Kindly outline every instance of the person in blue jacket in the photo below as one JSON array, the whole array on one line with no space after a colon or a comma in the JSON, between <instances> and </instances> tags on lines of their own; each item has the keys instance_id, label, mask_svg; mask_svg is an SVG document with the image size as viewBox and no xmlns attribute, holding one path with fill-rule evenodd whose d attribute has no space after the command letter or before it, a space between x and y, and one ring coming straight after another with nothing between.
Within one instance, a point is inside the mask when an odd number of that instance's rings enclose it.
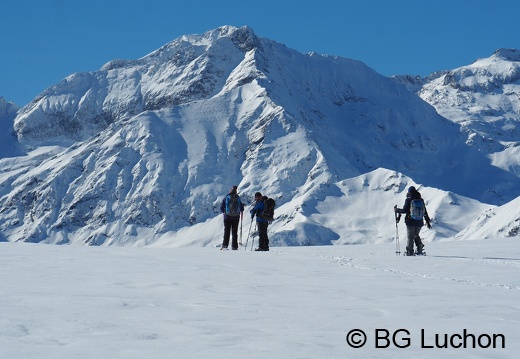
<instances>
[{"instance_id":1,"label":"person in blue jacket","mask_svg":"<svg viewBox=\"0 0 520 359\"><path fill-rule=\"evenodd\" d=\"M405 223L407 227L407 239L406 256L414 256L414 242L417 249L416 255L420 255L424 254L423 251L424 245L419 235L421 229L424 225L423 218L425 219L427 227L431 228L430 218L427 212L426 207L420 193L414 186L410 186L407 194L403 208L401 209L394 205L394 211L399 214L396 220L398 223L402 214L405 214ZM422 208L420 211L420 216L414 219L413 213L414 211L412 204L413 200L419 200L422 204Z\"/></svg>"},{"instance_id":2,"label":"person in blue jacket","mask_svg":"<svg viewBox=\"0 0 520 359\"><path fill-rule=\"evenodd\" d=\"M256 222L259 234L259 247L254 251L269 251L269 239L267 234L267 230L269 222L262 217L262 213L265 207L264 201L267 197L262 196L261 192L255 192L255 198L256 202L254 207L253 207L250 212L252 220L256 214Z\"/></svg>"}]
</instances>

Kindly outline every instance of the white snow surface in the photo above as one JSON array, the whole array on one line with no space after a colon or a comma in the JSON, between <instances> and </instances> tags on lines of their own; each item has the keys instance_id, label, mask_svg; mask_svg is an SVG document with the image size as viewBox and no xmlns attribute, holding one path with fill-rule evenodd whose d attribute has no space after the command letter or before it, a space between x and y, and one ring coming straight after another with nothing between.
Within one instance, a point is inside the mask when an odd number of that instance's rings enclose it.
<instances>
[{"instance_id":1,"label":"white snow surface","mask_svg":"<svg viewBox=\"0 0 520 359\"><path fill-rule=\"evenodd\" d=\"M520 255L520 240L516 238L467 241L440 241L426 244L427 256L415 257L395 256L395 243L348 246L317 246L272 248L271 252L223 251L210 247L164 248L92 247L13 243L0 243L0 357L52 359L71 358L140 358L267 358L517 358L520 351ZM346 336L355 329L366 332L367 340L364 347L355 349L347 344ZM461 337L465 333L477 337L475 349L471 338L464 343ZM383 340L386 331L396 334L394 343ZM446 342L445 336L452 339L447 348L438 348ZM404 244L401 224L399 228L401 248ZM494 345L488 338L496 338Z\"/></svg>"}]
</instances>

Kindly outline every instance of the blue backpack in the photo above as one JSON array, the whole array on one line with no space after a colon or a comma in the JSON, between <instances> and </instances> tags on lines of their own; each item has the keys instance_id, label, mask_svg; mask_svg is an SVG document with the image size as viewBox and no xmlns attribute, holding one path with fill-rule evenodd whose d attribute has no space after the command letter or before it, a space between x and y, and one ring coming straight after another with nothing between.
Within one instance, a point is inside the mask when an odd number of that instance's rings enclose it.
<instances>
[{"instance_id":1,"label":"blue backpack","mask_svg":"<svg viewBox=\"0 0 520 359\"><path fill-rule=\"evenodd\" d=\"M425 204L423 199L412 199L410 205L410 215L412 219L417 220L422 220L425 214Z\"/></svg>"},{"instance_id":2,"label":"blue backpack","mask_svg":"<svg viewBox=\"0 0 520 359\"><path fill-rule=\"evenodd\" d=\"M226 207L225 205L226 214L233 217L238 216L240 215L241 203L241 201L237 193L230 193L226 198Z\"/></svg>"}]
</instances>

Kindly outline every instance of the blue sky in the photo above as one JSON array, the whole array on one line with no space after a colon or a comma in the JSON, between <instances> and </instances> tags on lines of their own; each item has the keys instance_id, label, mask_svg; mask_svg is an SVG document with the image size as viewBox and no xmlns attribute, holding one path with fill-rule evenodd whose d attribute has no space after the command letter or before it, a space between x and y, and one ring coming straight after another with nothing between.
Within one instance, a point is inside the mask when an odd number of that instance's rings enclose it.
<instances>
[{"instance_id":1,"label":"blue sky","mask_svg":"<svg viewBox=\"0 0 520 359\"><path fill-rule=\"evenodd\" d=\"M469 64L479 58L490 56L499 47L520 49L520 0L434 0L379 0L263 1L149 0L18 0L2 2L0 6L0 96L21 106L25 105L46 88L55 84L71 73L97 70L109 60L140 58L183 34L199 34L223 25L250 26L258 36L272 39L298 51L337 55L362 61L383 75L408 74L425 76L435 71L455 68Z\"/></svg>"}]
</instances>

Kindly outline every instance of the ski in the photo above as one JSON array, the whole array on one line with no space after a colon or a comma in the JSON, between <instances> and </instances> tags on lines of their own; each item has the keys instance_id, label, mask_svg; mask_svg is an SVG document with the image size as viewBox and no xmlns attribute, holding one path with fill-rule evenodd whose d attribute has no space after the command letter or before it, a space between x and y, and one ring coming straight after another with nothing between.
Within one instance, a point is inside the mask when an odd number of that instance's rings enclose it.
<instances>
[{"instance_id":1,"label":"ski","mask_svg":"<svg viewBox=\"0 0 520 359\"><path fill-rule=\"evenodd\" d=\"M425 256L427 255L426 252L419 253L415 252L414 254L407 254L406 252L402 255L406 257L407 256Z\"/></svg>"}]
</instances>

